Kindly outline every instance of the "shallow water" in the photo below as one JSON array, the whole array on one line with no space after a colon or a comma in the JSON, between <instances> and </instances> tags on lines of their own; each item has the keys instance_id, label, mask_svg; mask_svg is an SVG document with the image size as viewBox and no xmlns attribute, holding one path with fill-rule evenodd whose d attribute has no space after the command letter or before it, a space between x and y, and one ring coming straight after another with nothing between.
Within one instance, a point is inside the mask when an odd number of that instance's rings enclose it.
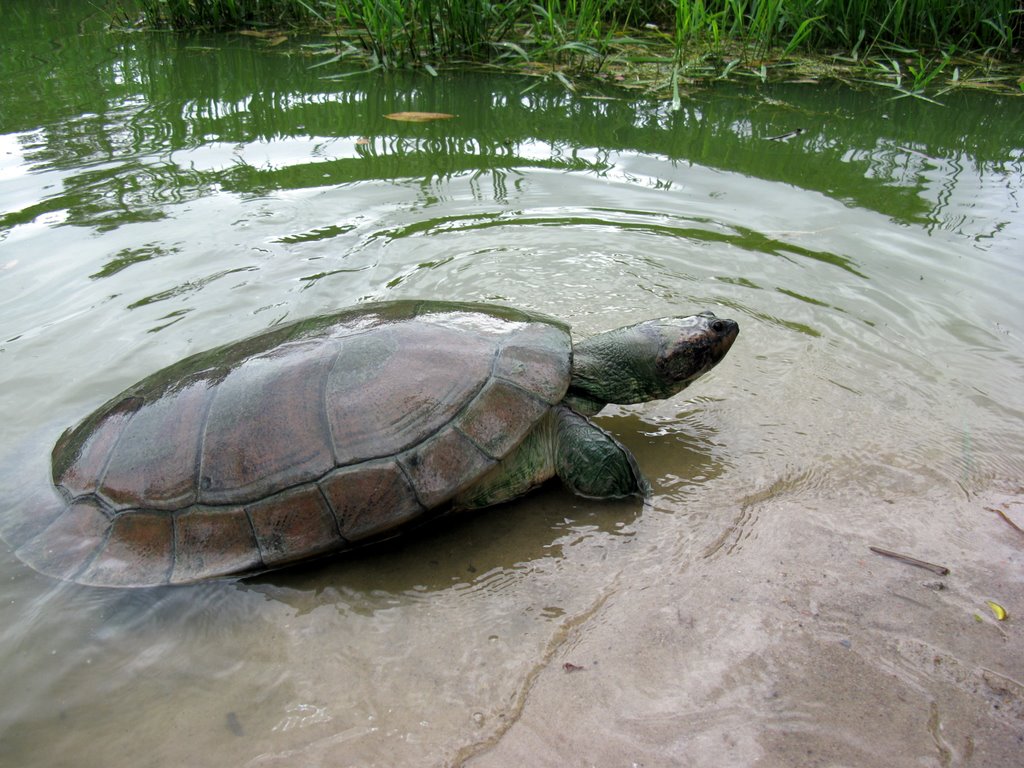
<instances>
[{"instance_id":1,"label":"shallow water","mask_svg":"<svg viewBox=\"0 0 1024 768\"><path fill-rule=\"evenodd\" d=\"M739 321L743 332L726 361L679 399L606 411L599 420L634 450L655 491L647 504L581 502L555 487L376 553L235 583L122 593L53 582L1 551L0 763L14 765L655 765L1008 765L1024 732L1022 536L991 510L1024 525L1024 333L1021 199L1024 116L1019 102L966 92L944 95L945 108L883 92L801 85L696 90L679 109L615 91L574 94L532 78L394 72L326 81L295 39L275 47L253 39L101 34L98 19L68 13L68 2L6 7L0 114L0 487L6 520L49 492L48 453L57 436L119 390L178 358L290 320L365 301L420 297L505 303L566 318L580 337L646 318L710 309ZM944 579L870 553L871 544L951 567ZM391 122L382 115L403 110L447 111L459 117L428 125ZM1011 618L997 623L984 600L1004 604Z\"/></svg>"}]
</instances>

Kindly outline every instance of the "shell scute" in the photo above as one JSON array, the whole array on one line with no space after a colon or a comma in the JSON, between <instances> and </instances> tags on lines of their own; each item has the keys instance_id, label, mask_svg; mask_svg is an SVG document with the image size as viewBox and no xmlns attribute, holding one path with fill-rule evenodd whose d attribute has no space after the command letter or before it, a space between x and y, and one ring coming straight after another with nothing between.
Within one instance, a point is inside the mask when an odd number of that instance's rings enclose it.
<instances>
[{"instance_id":1,"label":"shell scute","mask_svg":"<svg viewBox=\"0 0 1024 768\"><path fill-rule=\"evenodd\" d=\"M423 514L425 510L418 500L410 482L395 460L386 460L341 468L331 473L318 483L325 497L331 505L338 520L341 536L353 542L381 535Z\"/></svg>"},{"instance_id":2,"label":"shell scute","mask_svg":"<svg viewBox=\"0 0 1024 768\"><path fill-rule=\"evenodd\" d=\"M99 490L115 509L144 508L168 510L180 509L195 502L199 441L212 391L207 381L201 379L190 382L137 410L124 428L112 451Z\"/></svg>"},{"instance_id":3,"label":"shell scute","mask_svg":"<svg viewBox=\"0 0 1024 768\"><path fill-rule=\"evenodd\" d=\"M468 404L490 375L495 349L494 341L454 329L427 325L406 324L397 328L388 326L347 339L335 362L327 383L325 407L333 441L336 463L340 466L392 455L418 444L437 432Z\"/></svg>"},{"instance_id":4,"label":"shell scute","mask_svg":"<svg viewBox=\"0 0 1024 768\"><path fill-rule=\"evenodd\" d=\"M129 395L98 411L76 428L66 431L57 442L52 453L52 472L55 485L62 487L71 498L90 494L96 491L111 454L122 433L134 415L144 405L144 399Z\"/></svg>"},{"instance_id":5,"label":"shell scute","mask_svg":"<svg viewBox=\"0 0 1024 768\"><path fill-rule=\"evenodd\" d=\"M321 554L341 548L345 543L339 533L337 523L329 506L316 485L307 483L246 506L245 510L251 522L263 564L270 567Z\"/></svg>"},{"instance_id":6,"label":"shell scute","mask_svg":"<svg viewBox=\"0 0 1024 768\"><path fill-rule=\"evenodd\" d=\"M453 428L447 428L439 434L402 455L399 461L411 480L420 503L427 509L433 509L448 501L497 462L487 456L465 435Z\"/></svg>"},{"instance_id":7,"label":"shell scute","mask_svg":"<svg viewBox=\"0 0 1024 768\"><path fill-rule=\"evenodd\" d=\"M456 428L467 436L490 458L499 459L504 456L521 441L524 428L537 422L549 408L547 404L519 388L496 379L491 381L455 423Z\"/></svg>"},{"instance_id":8,"label":"shell scute","mask_svg":"<svg viewBox=\"0 0 1024 768\"><path fill-rule=\"evenodd\" d=\"M81 583L111 586L135 586L167 583L173 564L173 520L171 515L165 512L133 511L117 515L113 520L109 536L97 555L77 578Z\"/></svg>"},{"instance_id":9,"label":"shell scute","mask_svg":"<svg viewBox=\"0 0 1024 768\"><path fill-rule=\"evenodd\" d=\"M200 470L199 501L204 504L235 504L253 501L290 486L319 478L334 466L333 453L323 415L322 395L326 376L334 358L335 345L306 344L251 358L230 372L219 385L207 417Z\"/></svg>"},{"instance_id":10,"label":"shell scute","mask_svg":"<svg viewBox=\"0 0 1024 768\"><path fill-rule=\"evenodd\" d=\"M513 338L503 345L494 369L494 376L513 382L526 391L534 394L550 405L560 402L566 393L570 376L571 356L571 342L568 332L559 325L531 324L521 329Z\"/></svg>"},{"instance_id":11,"label":"shell scute","mask_svg":"<svg viewBox=\"0 0 1024 768\"><path fill-rule=\"evenodd\" d=\"M176 517L174 535L175 560L171 578L171 583L186 583L225 573L243 573L259 569L262 564L259 548L250 521L243 508L214 508L194 507Z\"/></svg>"}]
</instances>

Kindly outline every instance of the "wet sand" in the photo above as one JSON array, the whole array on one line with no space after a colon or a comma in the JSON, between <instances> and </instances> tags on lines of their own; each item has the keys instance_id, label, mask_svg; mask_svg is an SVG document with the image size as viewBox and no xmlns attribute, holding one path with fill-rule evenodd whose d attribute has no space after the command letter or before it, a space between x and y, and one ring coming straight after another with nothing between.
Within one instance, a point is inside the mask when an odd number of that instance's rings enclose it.
<instances>
[{"instance_id":1,"label":"wet sand","mask_svg":"<svg viewBox=\"0 0 1024 768\"><path fill-rule=\"evenodd\" d=\"M955 500L946 497L879 499L851 494L815 500L783 497L749 504L723 523L720 537L690 563L667 563L658 573L624 574L593 614L566 633L509 717L508 728L488 741L464 748L452 763L482 768L511 766L1012 766L1024 756L1024 633L1019 629L1024 602L1024 536L991 510L1000 509L1020 524L1024 515L1024 494L1012 488ZM899 549L950 568L946 577L872 553L869 546ZM899 515L900 541L886 539L885 519ZM1008 619L998 622L985 601L992 599L1008 609ZM876 517L875 533L865 536L862 520ZM850 526L836 525L849 510Z\"/></svg>"}]
</instances>

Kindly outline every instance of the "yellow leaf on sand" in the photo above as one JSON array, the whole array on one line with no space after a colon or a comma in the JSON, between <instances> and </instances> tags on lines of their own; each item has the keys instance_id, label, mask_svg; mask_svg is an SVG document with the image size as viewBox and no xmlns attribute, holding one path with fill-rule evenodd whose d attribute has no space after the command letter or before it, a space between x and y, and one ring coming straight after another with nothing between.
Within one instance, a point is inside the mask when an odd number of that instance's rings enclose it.
<instances>
[{"instance_id":1,"label":"yellow leaf on sand","mask_svg":"<svg viewBox=\"0 0 1024 768\"><path fill-rule=\"evenodd\" d=\"M436 120L449 119L456 117L456 115L446 113L430 112L406 111L404 112L398 112L385 115L385 118L398 121L413 122L427 122Z\"/></svg>"},{"instance_id":2,"label":"yellow leaf on sand","mask_svg":"<svg viewBox=\"0 0 1024 768\"><path fill-rule=\"evenodd\" d=\"M1004 608L1000 605L991 600L987 600L986 603L992 611L995 617L998 621L1002 621L1006 619L1008 614Z\"/></svg>"}]
</instances>

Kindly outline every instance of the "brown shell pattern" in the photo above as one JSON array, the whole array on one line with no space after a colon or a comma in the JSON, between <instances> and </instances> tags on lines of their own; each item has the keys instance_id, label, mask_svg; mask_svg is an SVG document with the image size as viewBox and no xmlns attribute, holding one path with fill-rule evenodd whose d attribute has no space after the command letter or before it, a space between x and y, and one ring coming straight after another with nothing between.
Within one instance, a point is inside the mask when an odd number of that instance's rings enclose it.
<instances>
[{"instance_id":1,"label":"brown shell pattern","mask_svg":"<svg viewBox=\"0 0 1024 768\"><path fill-rule=\"evenodd\" d=\"M300 322L186 359L146 379L110 401L59 440L52 454L53 478L64 500L61 504L41 504L17 528L18 556L36 569L62 579L103 586L150 586L255 572L353 547L392 534L405 523L438 511L520 443L541 416L563 398L568 386L571 345L567 327L550 319L500 307L424 302L391 302Z\"/></svg>"}]
</instances>

